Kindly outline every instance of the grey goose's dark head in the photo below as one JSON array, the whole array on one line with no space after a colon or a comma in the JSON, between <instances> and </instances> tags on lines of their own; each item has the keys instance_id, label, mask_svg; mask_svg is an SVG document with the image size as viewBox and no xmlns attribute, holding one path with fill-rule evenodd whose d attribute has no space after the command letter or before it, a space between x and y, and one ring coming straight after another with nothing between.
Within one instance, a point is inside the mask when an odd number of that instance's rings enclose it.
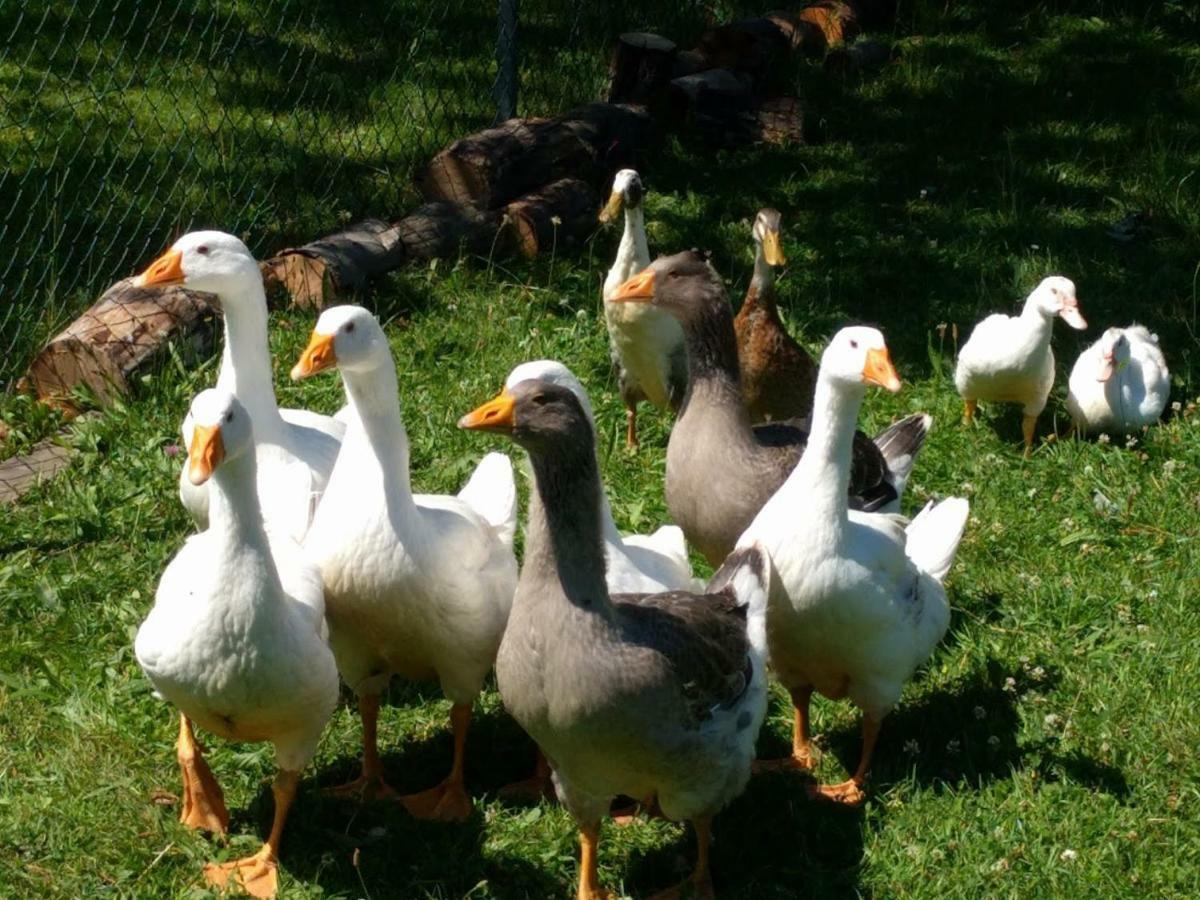
<instances>
[{"instance_id":1,"label":"grey goose's dark head","mask_svg":"<svg viewBox=\"0 0 1200 900\"><path fill-rule=\"evenodd\" d=\"M470 430L503 433L531 452L565 452L571 450L585 450L592 455L592 428L587 415L575 394L568 387L537 379L528 379L506 388L496 397L461 418L458 427Z\"/></svg>"},{"instance_id":2,"label":"grey goose's dark head","mask_svg":"<svg viewBox=\"0 0 1200 900\"><path fill-rule=\"evenodd\" d=\"M649 304L671 314L686 327L688 323L706 318L716 309L729 310L727 295L721 279L705 257L697 251L689 250L669 256L659 257L648 267L619 286L608 301Z\"/></svg>"}]
</instances>

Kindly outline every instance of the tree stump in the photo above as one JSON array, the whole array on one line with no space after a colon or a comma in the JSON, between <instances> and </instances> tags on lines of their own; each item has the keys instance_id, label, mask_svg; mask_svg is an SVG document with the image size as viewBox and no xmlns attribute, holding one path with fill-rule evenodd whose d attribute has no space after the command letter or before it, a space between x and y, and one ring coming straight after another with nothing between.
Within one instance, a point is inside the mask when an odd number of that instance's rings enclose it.
<instances>
[{"instance_id":1,"label":"tree stump","mask_svg":"<svg viewBox=\"0 0 1200 900\"><path fill-rule=\"evenodd\" d=\"M272 272L271 277L286 289L294 306L321 309L335 298L361 289L369 279L402 265L406 257L406 250L395 227L381 220L369 219L358 223L345 230L297 248L286 249L263 264Z\"/></svg>"},{"instance_id":2,"label":"tree stump","mask_svg":"<svg viewBox=\"0 0 1200 900\"><path fill-rule=\"evenodd\" d=\"M167 341L198 334L202 344L208 345L216 329L200 327L217 307L216 297L178 287L135 287L130 279L124 279L108 289L95 304L50 341L33 360L26 376L39 399L74 410L71 394L79 387L89 388L101 404L109 404L115 397L128 393L130 376L164 347Z\"/></svg>"},{"instance_id":3,"label":"tree stump","mask_svg":"<svg viewBox=\"0 0 1200 900\"><path fill-rule=\"evenodd\" d=\"M415 259L427 259L454 256L463 251L479 253L487 252L495 240L500 227L501 215L495 211L481 210L455 203L436 202L423 205L394 224L395 228L408 256Z\"/></svg>"},{"instance_id":4,"label":"tree stump","mask_svg":"<svg viewBox=\"0 0 1200 900\"><path fill-rule=\"evenodd\" d=\"M626 33L619 36L610 67L611 76L608 97L609 103L638 103L652 105L663 93L674 74L675 59L677 51L676 45L671 41L658 35L647 33Z\"/></svg>"},{"instance_id":5,"label":"tree stump","mask_svg":"<svg viewBox=\"0 0 1200 900\"><path fill-rule=\"evenodd\" d=\"M671 111L674 118L682 122L693 123L698 119L720 120L733 118L749 108L752 100L748 80L740 78L727 69L710 69L696 74L674 79L671 83Z\"/></svg>"},{"instance_id":6,"label":"tree stump","mask_svg":"<svg viewBox=\"0 0 1200 900\"><path fill-rule=\"evenodd\" d=\"M571 176L593 178L594 157L589 146L559 120L543 119L514 119L457 141L435 156L418 180L418 188L427 200L470 204L480 209L496 209L545 183L548 178Z\"/></svg>"},{"instance_id":7,"label":"tree stump","mask_svg":"<svg viewBox=\"0 0 1200 900\"><path fill-rule=\"evenodd\" d=\"M505 209L507 220L504 227L512 246L526 258L533 258L543 251L571 246L579 242L595 230L599 206L598 194L587 182L576 178L565 178L554 182L509 204Z\"/></svg>"}]
</instances>

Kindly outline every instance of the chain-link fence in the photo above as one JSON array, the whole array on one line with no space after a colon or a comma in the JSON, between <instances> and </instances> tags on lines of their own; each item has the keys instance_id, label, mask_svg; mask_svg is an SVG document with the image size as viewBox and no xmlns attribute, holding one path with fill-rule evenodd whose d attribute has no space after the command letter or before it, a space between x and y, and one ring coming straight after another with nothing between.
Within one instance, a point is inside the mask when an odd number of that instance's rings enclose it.
<instances>
[{"instance_id":1,"label":"chain-link fence","mask_svg":"<svg viewBox=\"0 0 1200 900\"><path fill-rule=\"evenodd\" d=\"M149 259L181 232L203 225L238 232L259 254L314 238L357 216L397 216L417 202L412 175L432 154L454 139L490 124L513 96L521 115L554 113L602 95L612 42L623 29L654 29L686 38L730 11L725 3L544 0L479 0L257 0L211 0L182 4L157 0L3 0L0 4L0 367L0 384L9 383L41 341L85 307L107 285ZM518 13L518 66L504 66L512 30L503 23Z\"/></svg>"}]
</instances>

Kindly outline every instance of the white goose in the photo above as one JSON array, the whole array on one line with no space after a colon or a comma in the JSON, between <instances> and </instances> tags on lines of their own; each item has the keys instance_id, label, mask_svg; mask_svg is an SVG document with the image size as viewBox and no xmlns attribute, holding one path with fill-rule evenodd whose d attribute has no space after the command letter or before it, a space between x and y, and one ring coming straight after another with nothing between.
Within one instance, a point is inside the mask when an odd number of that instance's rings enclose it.
<instances>
[{"instance_id":1,"label":"white goose","mask_svg":"<svg viewBox=\"0 0 1200 900\"><path fill-rule=\"evenodd\" d=\"M1170 382L1166 361L1158 345L1158 338L1142 325L1132 325L1127 328L1108 328L1097 342L1081 353L1070 374L1067 405L1075 427L1080 433L1103 431L1128 432L1156 422L1162 414L1169 396Z\"/></svg>"},{"instance_id":2,"label":"white goose","mask_svg":"<svg viewBox=\"0 0 1200 900\"><path fill-rule=\"evenodd\" d=\"M216 230L187 233L134 280L139 286L176 285L218 295L225 328L225 343L216 387L235 395L254 421L258 467L258 492L264 517L273 528L302 540L334 463L345 426L341 421L305 410L279 409L275 398L267 335L268 317L266 298L260 271L251 253L237 237ZM208 485L193 485L181 471L180 498L199 529L208 527ZM191 443L191 417L182 424L183 445Z\"/></svg>"},{"instance_id":3,"label":"white goose","mask_svg":"<svg viewBox=\"0 0 1200 900\"><path fill-rule=\"evenodd\" d=\"M1020 317L994 313L978 323L959 352L955 376L956 387L964 400L964 424L973 420L978 400L1022 403L1024 415L1022 426L1026 457L1031 451L1037 417L1045 407L1055 376L1054 356L1050 345L1053 319L1060 316L1070 327L1081 330L1087 327L1078 307L1074 282L1062 276L1051 276L1042 280L1028 297Z\"/></svg>"},{"instance_id":4,"label":"white goose","mask_svg":"<svg viewBox=\"0 0 1200 900\"><path fill-rule=\"evenodd\" d=\"M856 326L838 332L823 355L817 381L810 434L804 455L785 483L768 502L739 541L741 547L758 540L769 550L774 570L767 622L768 646L773 667L791 693L795 709L793 753L782 765L809 769L814 761L808 733L808 707L813 690L833 699L847 697L863 711L863 749L859 767L848 782L814 789L825 798L856 804L864 798L863 787L882 719L899 701L904 684L931 653L949 625L949 609L942 581L951 565L967 519L968 503L956 497L928 507L905 528L900 516L852 512L847 505L852 439L867 383L898 391L900 384L879 331Z\"/></svg>"},{"instance_id":5,"label":"white goose","mask_svg":"<svg viewBox=\"0 0 1200 900\"><path fill-rule=\"evenodd\" d=\"M338 699L337 669L326 641L321 576L289 537L267 536L255 490L257 464L250 415L234 396L218 389L199 393L191 407L193 430L185 472L192 484L209 484L210 528L189 538L162 575L153 607L137 634L134 653L158 692L182 712L177 752L184 779L182 821L191 827L225 831L228 821L221 790L202 756L188 719L229 740L273 742L279 771L274 783L275 814L270 836L257 854L231 863L206 866L207 880L222 886L232 877L254 896L275 896L277 856L282 832L302 769L309 763Z\"/></svg>"},{"instance_id":6,"label":"white goose","mask_svg":"<svg viewBox=\"0 0 1200 900\"><path fill-rule=\"evenodd\" d=\"M517 497L511 462L504 454L488 454L458 497L411 493L408 438L401 418L395 365L384 333L373 315L358 306L328 308L319 318L308 346L291 372L296 379L336 366L341 372L349 402L349 424L338 459L303 547L320 569L325 586L331 645L342 677L358 697L363 723L364 756L361 777L340 789L341 793L393 793L385 782L375 739L380 694L394 672L411 679L437 679L453 705L454 759L450 775L436 788L401 798L408 811L418 817L457 820L468 818L473 806L463 782L464 751L473 702L495 660L518 580L512 546L516 525Z\"/></svg>"},{"instance_id":7,"label":"white goose","mask_svg":"<svg viewBox=\"0 0 1200 900\"><path fill-rule=\"evenodd\" d=\"M677 525L665 525L648 535L622 535L615 523L607 496L601 495L602 529L606 559L606 582L611 594L652 593L671 590L700 590L704 585L693 577L683 532ZM587 393L575 375L562 363L552 360L538 360L521 364L512 370L505 383L508 389L525 380L540 380L568 388L578 399L594 431L595 425L594 415Z\"/></svg>"},{"instance_id":8,"label":"white goose","mask_svg":"<svg viewBox=\"0 0 1200 900\"><path fill-rule=\"evenodd\" d=\"M646 400L662 409L677 409L683 398L687 383L687 363L681 327L670 314L644 304L610 303L610 296L627 280L647 267L651 262L646 235L643 210L644 190L638 173L632 169L622 169L615 175L610 199L600 214L600 222L609 222L624 208L624 229L615 260L604 281L602 295L612 357L618 375L619 389L627 413L627 447L636 448L638 443L636 421L638 401Z\"/></svg>"}]
</instances>

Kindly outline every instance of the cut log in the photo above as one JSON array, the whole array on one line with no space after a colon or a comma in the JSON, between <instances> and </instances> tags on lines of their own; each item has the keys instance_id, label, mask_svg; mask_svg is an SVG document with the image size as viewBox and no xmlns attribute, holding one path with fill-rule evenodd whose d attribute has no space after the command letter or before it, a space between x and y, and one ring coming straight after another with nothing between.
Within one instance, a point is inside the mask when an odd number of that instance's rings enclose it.
<instances>
[{"instance_id":1,"label":"cut log","mask_svg":"<svg viewBox=\"0 0 1200 900\"><path fill-rule=\"evenodd\" d=\"M75 453L73 449L63 445L53 437L37 443L28 454L3 460L0 464L0 504L11 503L41 482L50 478L69 465Z\"/></svg>"},{"instance_id":2,"label":"cut log","mask_svg":"<svg viewBox=\"0 0 1200 900\"><path fill-rule=\"evenodd\" d=\"M694 124L699 120L714 120L733 119L750 108L752 101L748 79L741 78L726 69L710 69L696 74L674 79L671 83L671 115L678 122Z\"/></svg>"},{"instance_id":3,"label":"cut log","mask_svg":"<svg viewBox=\"0 0 1200 900\"><path fill-rule=\"evenodd\" d=\"M27 375L30 385L40 399L73 410L72 393L81 386L90 389L101 404L107 404L116 397L128 393L130 376L140 367L150 361L167 342L195 336L203 346L209 346L215 332L211 315L217 308L216 297L182 288L135 287L129 278L110 287L94 305L49 342L33 360Z\"/></svg>"},{"instance_id":4,"label":"cut log","mask_svg":"<svg viewBox=\"0 0 1200 900\"><path fill-rule=\"evenodd\" d=\"M299 307L321 309L336 297L347 295L362 288L369 279L402 265L406 257L406 250L395 227L380 220L363 220L345 230L297 248L288 248L263 264L271 272L266 281L274 280L283 286L290 296L292 304Z\"/></svg>"},{"instance_id":5,"label":"cut log","mask_svg":"<svg viewBox=\"0 0 1200 900\"><path fill-rule=\"evenodd\" d=\"M818 52L852 39L861 31L858 15L858 4L852 0L821 0L801 10L797 16L806 27L803 49L808 52Z\"/></svg>"},{"instance_id":6,"label":"cut log","mask_svg":"<svg viewBox=\"0 0 1200 900\"><path fill-rule=\"evenodd\" d=\"M588 145L570 129L564 128L558 119L515 119L459 140L435 156L418 181L419 190L427 200L471 204L480 209L499 208L545 183L548 178L573 176L590 179L594 177L594 157Z\"/></svg>"},{"instance_id":7,"label":"cut log","mask_svg":"<svg viewBox=\"0 0 1200 900\"><path fill-rule=\"evenodd\" d=\"M617 170L626 167L636 167L661 144L663 136L661 129L645 107L635 105L597 102L571 110L561 117L561 124L584 142L592 152L596 173L592 183L598 186L606 184Z\"/></svg>"},{"instance_id":8,"label":"cut log","mask_svg":"<svg viewBox=\"0 0 1200 900\"><path fill-rule=\"evenodd\" d=\"M653 105L665 90L674 73L675 59L678 50L673 42L658 35L647 33L627 33L620 35L614 51L610 68L610 86L608 97L609 103L636 103Z\"/></svg>"},{"instance_id":9,"label":"cut log","mask_svg":"<svg viewBox=\"0 0 1200 900\"><path fill-rule=\"evenodd\" d=\"M565 177L508 205L505 209L505 230L512 247L530 259L553 248L560 249L579 243L595 230L599 206L597 193L590 184L580 179Z\"/></svg>"},{"instance_id":10,"label":"cut log","mask_svg":"<svg viewBox=\"0 0 1200 900\"><path fill-rule=\"evenodd\" d=\"M395 228L408 256L415 259L424 259L454 257L463 252L483 253L488 250L495 240L502 216L497 211L482 211L456 203L436 202L421 206L395 224Z\"/></svg>"},{"instance_id":11,"label":"cut log","mask_svg":"<svg viewBox=\"0 0 1200 900\"><path fill-rule=\"evenodd\" d=\"M786 63L792 47L788 33L773 17L766 16L741 20L711 29L702 35L696 50L707 59L711 67L738 72L750 76L752 90L758 94L767 93L788 82Z\"/></svg>"}]
</instances>

